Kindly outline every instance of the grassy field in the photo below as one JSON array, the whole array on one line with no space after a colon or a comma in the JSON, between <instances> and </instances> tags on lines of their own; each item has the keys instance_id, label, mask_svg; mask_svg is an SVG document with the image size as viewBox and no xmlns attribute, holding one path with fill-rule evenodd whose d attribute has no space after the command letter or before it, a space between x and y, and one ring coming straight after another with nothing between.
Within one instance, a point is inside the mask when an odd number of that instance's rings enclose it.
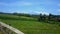
<instances>
[{"instance_id":1,"label":"grassy field","mask_svg":"<svg viewBox=\"0 0 60 34\"><path fill-rule=\"evenodd\" d=\"M1 21L7 24L11 24L11 26L16 28L20 30L26 34L60 34L60 26L59 26L56 24L51 24L43 22L42 22L35 21L38 19L34 18L30 17L32 18L28 17L20 16L11 15L8 15L0 14L0 21Z\"/></svg>"}]
</instances>

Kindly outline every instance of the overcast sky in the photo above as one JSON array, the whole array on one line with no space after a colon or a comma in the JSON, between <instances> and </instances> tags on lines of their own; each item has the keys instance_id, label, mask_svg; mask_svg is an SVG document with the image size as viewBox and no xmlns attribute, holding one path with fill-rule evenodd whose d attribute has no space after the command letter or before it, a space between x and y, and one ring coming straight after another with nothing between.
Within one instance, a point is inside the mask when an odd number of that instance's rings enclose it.
<instances>
[{"instance_id":1,"label":"overcast sky","mask_svg":"<svg viewBox=\"0 0 60 34\"><path fill-rule=\"evenodd\" d=\"M19 13L23 13L36 14L41 14L39 13L46 14L50 14L48 13L56 14L60 14L60 0L0 0L0 12L4 12L11 13L15 12Z\"/></svg>"}]
</instances>

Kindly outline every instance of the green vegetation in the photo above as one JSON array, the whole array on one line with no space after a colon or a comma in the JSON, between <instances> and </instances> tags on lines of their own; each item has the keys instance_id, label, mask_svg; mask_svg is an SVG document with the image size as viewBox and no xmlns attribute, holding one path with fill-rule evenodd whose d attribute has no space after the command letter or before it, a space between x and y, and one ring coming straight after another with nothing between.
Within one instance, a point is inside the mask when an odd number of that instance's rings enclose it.
<instances>
[{"instance_id":1,"label":"green vegetation","mask_svg":"<svg viewBox=\"0 0 60 34\"><path fill-rule=\"evenodd\" d=\"M1 30L0 33L0 34L4 34Z\"/></svg>"},{"instance_id":2,"label":"green vegetation","mask_svg":"<svg viewBox=\"0 0 60 34\"><path fill-rule=\"evenodd\" d=\"M36 21L39 20L35 17L32 17L20 16L7 14L0 14L0 21L1 21L7 24L10 24L10 26L14 27L20 30L26 34L60 34L60 26L58 24L54 24L46 23L45 21L41 22ZM58 21L57 23L59 23Z\"/></svg>"}]
</instances>

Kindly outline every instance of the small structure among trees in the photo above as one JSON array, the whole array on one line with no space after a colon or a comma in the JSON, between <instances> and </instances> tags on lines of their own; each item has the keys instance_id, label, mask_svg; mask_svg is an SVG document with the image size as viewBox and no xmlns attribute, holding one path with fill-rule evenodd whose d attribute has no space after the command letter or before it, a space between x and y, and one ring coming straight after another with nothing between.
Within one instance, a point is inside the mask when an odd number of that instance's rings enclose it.
<instances>
[{"instance_id":1,"label":"small structure among trees","mask_svg":"<svg viewBox=\"0 0 60 34\"><path fill-rule=\"evenodd\" d=\"M60 18L57 18L57 21L60 22Z\"/></svg>"}]
</instances>

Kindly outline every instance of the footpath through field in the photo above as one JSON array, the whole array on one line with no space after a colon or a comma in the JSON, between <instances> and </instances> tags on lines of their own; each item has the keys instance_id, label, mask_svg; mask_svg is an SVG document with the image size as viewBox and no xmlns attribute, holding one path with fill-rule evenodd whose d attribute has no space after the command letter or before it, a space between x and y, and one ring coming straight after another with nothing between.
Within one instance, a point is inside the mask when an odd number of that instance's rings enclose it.
<instances>
[{"instance_id":1,"label":"footpath through field","mask_svg":"<svg viewBox=\"0 0 60 34\"><path fill-rule=\"evenodd\" d=\"M18 34L24 34L24 33L15 28L12 27L2 22L0 22L1 25L5 27Z\"/></svg>"}]
</instances>

